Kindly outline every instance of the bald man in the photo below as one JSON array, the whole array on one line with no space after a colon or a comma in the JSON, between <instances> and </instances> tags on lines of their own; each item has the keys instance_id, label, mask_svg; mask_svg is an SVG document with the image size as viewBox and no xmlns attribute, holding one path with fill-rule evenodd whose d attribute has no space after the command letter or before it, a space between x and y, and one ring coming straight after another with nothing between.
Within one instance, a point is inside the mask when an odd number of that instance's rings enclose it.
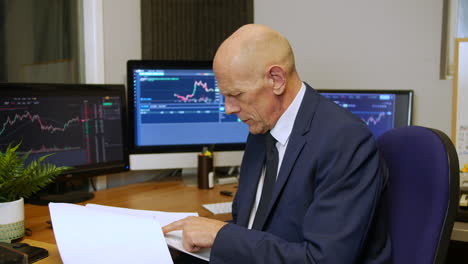
<instances>
[{"instance_id":1,"label":"bald man","mask_svg":"<svg viewBox=\"0 0 468 264\"><path fill-rule=\"evenodd\" d=\"M162 231L183 230L183 244L188 251L196 251L202 248L211 248L210 263L328 263L332 264L367 263L391 263L391 246L382 205L382 194L386 188L387 171L378 153L373 136L365 124L358 118L320 95L308 85L302 82L295 68L293 51L287 40L277 32L264 25L244 25L221 44L214 58L214 69L220 91L225 97L225 109L227 114L235 114L250 127L240 174L239 188L233 203L233 221L229 223L200 217L190 217L165 226Z\"/></svg>"}]
</instances>

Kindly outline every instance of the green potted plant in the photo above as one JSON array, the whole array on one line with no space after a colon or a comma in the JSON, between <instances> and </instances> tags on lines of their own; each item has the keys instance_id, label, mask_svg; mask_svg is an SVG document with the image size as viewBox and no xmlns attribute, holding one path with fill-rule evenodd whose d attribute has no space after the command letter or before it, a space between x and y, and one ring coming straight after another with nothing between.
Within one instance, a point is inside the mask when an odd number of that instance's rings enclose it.
<instances>
[{"instance_id":1,"label":"green potted plant","mask_svg":"<svg viewBox=\"0 0 468 264\"><path fill-rule=\"evenodd\" d=\"M0 241L10 242L12 240L20 238L24 235L24 199L29 197L53 181L54 178L70 167L58 167L52 164L43 161L52 154L46 155L32 161L28 165L26 161L31 153L28 152L23 155L19 155L17 151L21 143L14 146L10 144L4 152L0 152Z\"/></svg>"}]
</instances>

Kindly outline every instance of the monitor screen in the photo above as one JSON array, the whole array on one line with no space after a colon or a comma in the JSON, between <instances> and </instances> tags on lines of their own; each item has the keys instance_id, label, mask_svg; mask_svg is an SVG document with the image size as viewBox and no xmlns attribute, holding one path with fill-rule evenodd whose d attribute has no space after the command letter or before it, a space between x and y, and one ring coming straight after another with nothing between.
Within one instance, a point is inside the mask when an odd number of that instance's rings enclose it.
<instances>
[{"instance_id":1,"label":"monitor screen","mask_svg":"<svg viewBox=\"0 0 468 264\"><path fill-rule=\"evenodd\" d=\"M45 161L60 166L73 166L71 170L67 171L67 178L71 175L91 176L128 169L128 154L124 136L125 108L124 85L96 85L46 84L21 84L7 83L0 85L0 148L3 152L9 144L21 143L18 153L23 154L30 151L30 160L52 153Z\"/></svg>"},{"instance_id":2,"label":"monitor screen","mask_svg":"<svg viewBox=\"0 0 468 264\"><path fill-rule=\"evenodd\" d=\"M393 128L411 125L412 115L412 109L413 91L407 90L318 90L322 95L361 118L369 127L376 138L388 130Z\"/></svg>"},{"instance_id":3,"label":"monitor screen","mask_svg":"<svg viewBox=\"0 0 468 264\"><path fill-rule=\"evenodd\" d=\"M204 147L209 147L216 151L222 151L243 150L248 133L248 126L240 121L236 115L227 115L224 110L224 98L219 91L213 71L211 62L165 61L127 61L130 134L130 154L153 153L168 153L199 152ZM132 155L130 159L131 169L136 169L134 161ZM179 167L186 167L182 163Z\"/></svg>"}]
</instances>

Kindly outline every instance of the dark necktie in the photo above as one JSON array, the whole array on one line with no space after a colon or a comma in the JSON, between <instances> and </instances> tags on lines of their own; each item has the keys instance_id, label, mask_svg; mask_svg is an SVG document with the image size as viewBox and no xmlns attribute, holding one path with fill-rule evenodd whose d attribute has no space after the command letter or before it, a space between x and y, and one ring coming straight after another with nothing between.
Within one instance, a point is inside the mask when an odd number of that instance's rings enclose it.
<instances>
[{"instance_id":1,"label":"dark necktie","mask_svg":"<svg viewBox=\"0 0 468 264\"><path fill-rule=\"evenodd\" d=\"M266 169L262 192L260 200L252 227L254 229L261 230L264 223L266 219L267 214L267 210L270 203L275 182L276 182L277 171L279 158L277 149L275 145L277 141L275 139L269 132L265 137L266 147Z\"/></svg>"}]
</instances>

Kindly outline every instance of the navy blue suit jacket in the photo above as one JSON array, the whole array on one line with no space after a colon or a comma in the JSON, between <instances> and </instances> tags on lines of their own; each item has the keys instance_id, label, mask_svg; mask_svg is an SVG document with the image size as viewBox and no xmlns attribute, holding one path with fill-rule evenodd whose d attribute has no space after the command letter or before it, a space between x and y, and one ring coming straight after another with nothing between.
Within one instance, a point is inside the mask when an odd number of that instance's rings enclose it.
<instances>
[{"instance_id":1,"label":"navy blue suit jacket","mask_svg":"<svg viewBox=\"0 0 468 264\"><path fill-rule=\"evenodd\" d=\"M306 84L306 91L293 127L274 189L267 219L261 231L247 229L248 222L262 168L264 164L265 150L264 135L249 135L241 168L239 186L233 205L233 222L224 226L217 235L210 256L210 263L323 263L338 264L361 263L390 263L391 253L391 245L386 224L385 211L380 207L387 180L386 169L377 151L373 136L364 122L339 106L320 95Z\"/></svg>"}]
</instances>

